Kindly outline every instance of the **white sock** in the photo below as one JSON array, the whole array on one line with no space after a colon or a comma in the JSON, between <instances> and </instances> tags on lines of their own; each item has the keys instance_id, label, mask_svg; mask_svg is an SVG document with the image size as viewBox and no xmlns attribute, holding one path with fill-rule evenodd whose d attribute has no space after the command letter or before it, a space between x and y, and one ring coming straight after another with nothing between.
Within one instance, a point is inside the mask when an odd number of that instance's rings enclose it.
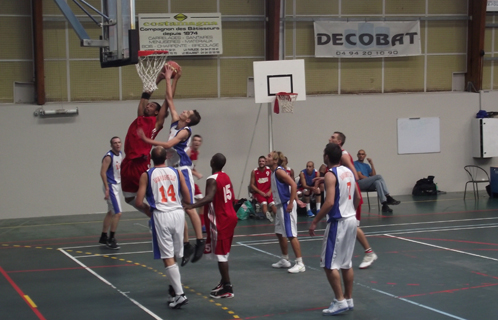
<instances>
[{"instance_id":1,"label":"white sock","mask_svg":"<svg viewBox=\"0 0 498 320\"><path fill-rule=\"evenodd\" d=\"M289 260L289 258L288 254L286 255L282 255L282 259Z\"/></svg>"},{"instance_id":2,"label":"white sock","mask_svg":"<svg viewBox=\"0 0 498 320\"><path fill-rule=\"evenodd\" d=\"M321 207L321 203L316 203L316 210L317 212L320 211Z\"/></svg>"},{"instance_id":3,"label":"white sock","mask_svg":"<svg viewBox=\"0 0 498 320\"><path fill-rule=\"evenodd\" d=\"M309 211L310 209L310 203L306 203L306 210Z\"/></svg>"},{"instance_id":4,"label":"white sock","mask_svg":"<svg viewBox=\"0 0 498 320\"><path fill-rule=\"evenodd\" d=\"M181 283L181 277L178 266L176 263L173 265L165 268L165 272L168 278L170 283L174 290L176 294L176 295L180 295L184 293Z\"/></svg>"},{"instance_id":5,"label":"white sock","mask_svg":"<svg viewBox=\"0 0 498 320\"><path fill-rule=\"evenodd\" d=\"M296 263L303 264L303 262L302 257L298 257L300 258L296 258Z\"/></svg>"}]
</instances>

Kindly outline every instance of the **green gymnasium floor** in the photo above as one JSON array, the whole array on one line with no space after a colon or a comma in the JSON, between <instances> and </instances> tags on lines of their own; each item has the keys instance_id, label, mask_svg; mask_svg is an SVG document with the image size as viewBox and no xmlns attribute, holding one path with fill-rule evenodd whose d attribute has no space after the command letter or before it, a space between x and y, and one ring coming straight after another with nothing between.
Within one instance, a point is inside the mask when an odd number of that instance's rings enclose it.
<instances>
[{"instance_id":1,"label":"green gymnasium floor","mask_svg":"<svg viewBox=\"0 0 498 320\"><path fill-rule=\"evenodd\" d=\"M0 320L71 319L245 319L309 319L322 317L321 310L327 307L334 296L319 265L321 237L308 237L308 218L300 215L298 226L306 273L290 274L282 269L272 269L271 264L279 260L279 248L271 224L265 220L251 220L239 221L230 258L230 272L235 295L234 299L216 300L209 298L209 291L220 281L216 262L204 259L181 268L182 281L190 303L178 310L170 310L166 304L168 282L163 273L162 261L153 260L146 217L138 213L124 213L116 236L122 248L116 251L98 245L103 215L86 215L22 219L0 220ZM361 225L379 258L369 269L359 270L358 266L364 256L361 247L357 242L353 259L355 275L354 294L355 310L336 316L345 319L498 319L498 305L494 302L498 293L498 242L496 232L498 225L498 199L480 198L477 202L471 196L464 202L462 193L450 193L431 198L395 197L403 203L393 207L394 214L379 214L375 201L370 214L365 204ZM320 236L325 226L323 222L319 229Z\"/></svg>"}]
</instances>

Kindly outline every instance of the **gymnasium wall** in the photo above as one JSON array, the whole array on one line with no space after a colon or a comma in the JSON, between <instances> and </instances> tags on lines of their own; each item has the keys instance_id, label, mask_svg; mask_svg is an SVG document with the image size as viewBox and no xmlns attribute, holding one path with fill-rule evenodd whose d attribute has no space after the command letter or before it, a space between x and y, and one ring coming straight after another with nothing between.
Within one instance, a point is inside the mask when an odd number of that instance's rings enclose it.
<instances>
[{"instance_id":1,"label":"gymnasium wall","mask_svg":"<svg viewBox=\"0 0 498 320\"><path fill-rule=\"evenodd\" d=\"M284 22L282 56L286 59L305 59L308 101L297 103L294 114L273 115L274 148L284 152L297 173L309 159L320 164L323 147L334 130L343 131L347 137L345 148L353 154L361 147L374 159L378 173L384 176L393 195L409 194L416 180L428 175L435 175L439 188L445 191L462 191L467 180L462 166L476 163L486 167L498 165L496 159L472 159L470 122L479 108L479 93L451 92L453 74L466 72L467 21L459 19L467 14L468 0L285 0L283 10L288 18L303 18L300 22ZM135 117L142 86L133 65L120 68L100 69L97 48L81 48L74 32L65 22L60 22L61 14L52 0L44 0L45 78L47 101L46 109L79 107L80 115L74 117L41 119L33 116L36 105L13 104L13 82L33 82L33 54L30 0L0 0L0 72L0 139L2 150L0 161L0 218L11 218L93 213L105 211L99 174L101 157L109 148L109 139L116 134L124 139L128 126ZM223 22L224 55L218 57L176 58L185 71L176 94L178 109L198 109L204 118L194 131L204 136L198 169L207 177L209 159L215 152L223 152L228 158L226 170L232 177L237 196L246 196L250 170L256 166L258 156L268 154L268 114L266 105L255 105L253 98L247 98L247 78L252 76L252 62L264 59L265 46L264 27L264 0L136 0L137 13L176 12L221 12L223 16L240 17L240 21ZM422 56L393 59L318 59L313 57L313 23L308 20L316 16L336 18L352 17L448 17L444 20L421 21ZM441 117L441 152L432 154L397 155L396 119L407 117ZM494 90L498 85L494 61L484 61L483 89ZM494 57L498 44L494 29L489 27L486 31L486 57ZM493 111L498 92L487 92L485 110ZM84 23L90 35L97 39L101 30L92 24ZM163 83L154 96L160 101L164 87ZM488 15L488 23L497 23L495 15ZM100 0L88 0L92 4L100 8ZM166 140L165 129L157 138ZM72 1L67 1L72 8L76 9ZM132 208L124 204L125 212Z\"/></svg>"},{"instance_id":2,"label":"gymnasium wall","mask_svg":"<svg viewBox=\"0 0 498 320\"><path fill-rule=\"evenodd\" d=\"M306 63L307 94L342 94L451 91L453 73L466 73L467 20L468 0L328 0L324 1L284 0L283 8L287 22L283 23L282 36L282 57L286 59L304 59ZM179 98L247 97L247 78L252 76L252 62L264 60L265 45L264 26L265 0L136 0L136 13L181 12L221 12L223 16L232 20L223 22L224 53L220 56L208 57L174 57L183 66L189 67L192 72L184 76L185 87L177 92ZM46 97L47 101L71 101L134 100L141 95L141 84L134 67L100 69L97 48L82 48L76 35L52 0L43 0L44 24L44 42ZM422 56L376 59L356 59L314 58L313 18L336 20L340 18L362 19L398 18L403 19L426 17L434 20L421 20ZM13 82L33 82L33 57L31 11L31 0L0 0L2 7L0 14L0 69L2 73L0 80L0 102L13 103ZM483 89L493 90L498 84L493 60L484 62ZM498 46L494 28L486 28L486 57L494 57ZM102 31L92 22L83 22L91 38L98 38ZM85 17L72 1L68 1L69 5L78 16ZM486 23L496 23L495 15L488 15ZM89 3L99 8L101 0L88 0Z\"/></svg>"},{"instance_id":3,"label":"gymnasium wall","mask_svg":"<svg viewBox=\"0 0 498 320\"><path fill-rule=\"evenodd\" d=\"M306 102L297 102L293 114L273 115L274 147L288 156L290 165L297 172L305 167L306 161L313 160L317 166L322 162L323 149L333 131L343 131L347 137L345 148L354 155L362 147L374 161L378 174L383 175L392 195L409 194L416 180L433 174L440 189L448 192L463 191L467 177L463 168L466 164L478 164L485 167L498 166L498 159L473 159L471 153L471 121L479 109L479 94L462 92L458 93L421 93L399 94L331 95L309 96ZM47 104L44 109L68 108L79 107L80 114L74 117L41 119L33 116L36 105L1 105L0 110L0 144L2 148L0 164L0 218L12 218L94 213L106 211L99 172L102 157L109 148L109 140L114 134L124 138L129 125L136 116L137 101L120 102L62 103ZM203 118L194 131L205 138L200 154L198 169L206 177L210 174L209 161L214 152L222 152L228 158L225 171L231 176L237 198L246 196L251 170L257 166L257 157L268 153L268 115L267 104L259 105L249 98L232 98L228 99L183 99L176 102L179 110L196 108ZM441 153L397 155L397 118L440 117ZM486 106L491 111L498 96L497 92L490 92L485 95ZM157 139L167 140L167 129L161 132ZM203 189L206 182L203 178L198 183ZM131 211L131 207L124 203L124 211ZM475 204L471 199L468 206Z\"/></svg>"}]
</instances>

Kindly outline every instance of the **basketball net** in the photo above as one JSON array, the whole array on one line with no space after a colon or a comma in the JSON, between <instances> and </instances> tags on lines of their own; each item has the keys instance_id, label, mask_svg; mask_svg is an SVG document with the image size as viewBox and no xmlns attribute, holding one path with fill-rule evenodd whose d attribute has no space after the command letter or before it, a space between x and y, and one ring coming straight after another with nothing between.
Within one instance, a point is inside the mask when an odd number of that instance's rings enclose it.
<instances>
[{"instance_id":1,"label":"basketball net","mask_svg":"<svg viewBox=\"0 0 498 320\"><path fill-rule=\"evenodd\" d=\"M295 101L296 101L298 94L296 93L292 93L280 92L275 95L277 96L276 97L274 107L274 112L277 114L281 113L280 112L280 107L282 112L283 113L293 113L293 107Z\"/></svg>"},{"instance_id":2,"label":"basketball net","mask_svg":"<svg viewBox=\"0 0 498 320\"><path fill-rule=\"evenodd\" d=\"M156 80L159 73L162 68L165 64L168 56L168 51L138 51L138 57L139 61L136 65L137 72L143 83L143 92L152 92L157 89Z\"/></svg>"}]
</instances>

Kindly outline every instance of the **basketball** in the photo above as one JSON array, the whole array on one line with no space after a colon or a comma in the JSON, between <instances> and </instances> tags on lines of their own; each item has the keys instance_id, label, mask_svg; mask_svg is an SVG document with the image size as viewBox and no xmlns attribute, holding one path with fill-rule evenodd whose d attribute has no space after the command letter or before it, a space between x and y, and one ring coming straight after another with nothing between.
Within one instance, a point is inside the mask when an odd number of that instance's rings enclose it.
<instances>
[{"instance_id":1,"label":"basketball","mask_svg":"<svg viewBox=\"0 0 498 320\"><path fill-rule=\"evenodd\" d=\"M177 73L180 69L181 68L179 64L174 61L170 61L166 63L173 69L173 73L172 78L174 78L175 77Z\"/></svg>"}]
</instances>

